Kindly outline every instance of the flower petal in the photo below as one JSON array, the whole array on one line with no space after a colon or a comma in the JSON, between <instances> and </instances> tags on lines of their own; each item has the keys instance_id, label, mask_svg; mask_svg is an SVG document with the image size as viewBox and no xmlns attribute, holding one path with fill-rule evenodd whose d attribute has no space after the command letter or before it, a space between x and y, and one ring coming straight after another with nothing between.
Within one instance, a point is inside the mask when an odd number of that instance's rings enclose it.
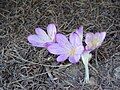
<instances>
[{"instance_id":1,"label":"flower petal","mask_svg":"<svg viewBox=\"0 0 120 90\"><path fill-rule=\"evenodd\" d=\"M51 40L55 40L55 36L57 32L56 30L56 26L53 24L49 24L47 27L47 32L49 36L51 39Z\"/></svg>"},{"instance_id":2,"label":"flower petal","mask_svg":"<svg viewBox=\"0 0 120 90\"><path fill-rule=\"evenodd\" d=\"M66 54L66 50L57 43L55 43L49 46L47 47L49 48L47 48L50 53L59 55L62 54Z\"/></svg>"},{"instance_id":3,"label":"flower petal","mask_svg":"<svg viewBox=\"0 0 120 90\"><path fill-rule=\"evenodd\" d=\"M102 43L103 41L104 40L106 36L106 32L101 32L100 35L101 39L100 37L101 41Z\"/></svg>"},{"instance_id":4,"label":"flower petal","mask_svg":"<svg viewBox=\"0 0 120 90\"><path fill-rule=\"evenodd\" d=\"M64 49L70 50L71 46L72 47L66 36L62 34L57 34L56 36L56 40L59 44L60 46L66 48Z\"/></svg>"},{"instance_id":5,"label":"flower petal","mask_svg":"<svg viewBox=\"0 0 120 90\"><path fill-rule=\"evenodd\" d=\"M45 47L45 46L44 43L45 45L44 41L41 41L38 36L39 35L29 35L28 38L27 38L30 43L34 46L41 47Z\"/></svg>"},{"instance_id":6,"label":"flower petal","mask_svg":"<svg viewBox=\"0 0 120 90\"><path fill-rule=\"evenodd\" d=\"M72 45L78 47L76 46L82 45L82 41L79 37L78 34L77 34L74 32L70 34L69 38Z\"/></svg>"},{"instance_id":7,"label":"flower petal","mask_svg":"<svg viewBox=\"0 0 120 90\"><path fill-rule=\"evenodd\" d=\"M90 45L92 40L93 40L94 33L87 33L85 39L85 43L89 45Z\"/></svg>"},{"instance_id":8,"label":"flower petal","mask_svg":"<svg viewBox=\"0 0 120 90\"><path fill-rule=\"evenodd\" d=\"M61 62L65 61L68 57L68 55L63 54L57 57L57 62Z\"/></svg>"},{"instance_id":9,"label":"flower petal","mask_svg":"<svg viewBox=\"0 0 120 90\"><path fill-rule=\"evenodd\" d=\"M84 46L81 45L77 47L76 52L77 55L81 55L82 54L84 50Z\"/></svg>"},{"instance_id":10,"label":"flower petal","mask_svg":"<svg viewBox=\"0 0 120 90\"><path fill-rule=\"evenodd\" d=\"M80 26L76 31L76 32L78 35L81 42L83 39L83 26Z\"/></svg>"},{"instance_id":11,"label":"flower petal","mask_svg":"<svg viewBox=\"0 0 120 90\"><path fill-rule=\"evenodd\" d=\"M99 43L102 43L105 38L106 34L106 32L99 32L101 33L98 32L94 34L94 38L98 38L99 39Z\"/></svg>"},{"instance_id":12,"label":"flower petal","mask_svg":"<svg viewBox=\"0 0 120 90\"><path fill-rule=\"evenodd\" d=\"M48 42L44 44L46 45L45 46L46 48L55 43L53 42Z\"/></svg>"},{"instance_id":13,"label":"flower petal","mask_svg":"<svg viewBox=\"0 0 120 90\"><path fill-rule=\"evenodd\" d=\"M44 30L40 28L36 28L35 31L37 35L38 35L40 39L42 39L47 42L53 41L52 40L51 41L49 37Z\"/></svg>"},{"instance_id":14,"label":"flower petal","mask_svg":"<svg viewBox=\"0 0 120 90\"><path fill-rule=\"evenodd\" d=\"M80 56L81 55L73 55L75 56L71 56L70 55L69 60L71 63L75 63L79 62Z\"/></svg>"}]
</instances>

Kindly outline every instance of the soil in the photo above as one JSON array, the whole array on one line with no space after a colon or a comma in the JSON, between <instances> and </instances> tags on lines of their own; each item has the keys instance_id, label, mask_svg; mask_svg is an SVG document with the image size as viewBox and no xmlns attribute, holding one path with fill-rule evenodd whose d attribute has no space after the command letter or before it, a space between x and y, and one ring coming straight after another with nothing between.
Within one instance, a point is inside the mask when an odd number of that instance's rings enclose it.
<instances>
[{"instance_id":1,"label":"soil","mask_svg":"<svg viewBox=\"0 0 120 90\"><path fill-rule=\"evenodd\" d=\"M120 1L118 0L0 0L0 90L120 90ZM57 31L66 35L67 35L73 31L82 24L84 27L84 35L88 32L100 32L104 31L108 33L107 34L105 39L101 47L97 49L92 52L93 56L90 62L89 68L90 70L90 83L85 85L84 81L84 66L82 62L75 64L70 64L67 60L63 63L56 63L56 56L51 54L45 49L31 46L27 40L27 36L35 33L34 29L37 27L42 27L40 28L46 29L47 25L53 22L57 27Z\"/></svg>"}]
</instances>

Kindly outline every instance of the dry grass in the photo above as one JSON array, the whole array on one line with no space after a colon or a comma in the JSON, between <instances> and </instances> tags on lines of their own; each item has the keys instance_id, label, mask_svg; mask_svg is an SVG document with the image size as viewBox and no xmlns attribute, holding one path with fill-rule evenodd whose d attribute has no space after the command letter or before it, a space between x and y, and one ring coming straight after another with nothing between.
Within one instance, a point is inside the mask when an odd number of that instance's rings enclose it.
<instances>
[{"instance_id":1,"label":"dry grass","mask_svg":"<svg viewBox=\"0 0 120 90\"><path fill-rule=\"evenodd\" d=\"M0 0L0 90L119 90L120 86L120 46L120 1L118 0ZM67 62L60 64L56 62L56 56L49 54L47 50L30 46L26 38L29 34L33 34L35 27L41 26L44 30L49 23L55 23L58 29L58 31L67 35L71 32L77 27L83 24L84 28L84 33L91 32L106 31L107 35L105 40L101 47L93 52L93 57L90 63L90 76L91 84L87 84L87 85L83 83L84 73L84 67L81 62L75 65L72 65Z\"/></svg>"}]
</instances>

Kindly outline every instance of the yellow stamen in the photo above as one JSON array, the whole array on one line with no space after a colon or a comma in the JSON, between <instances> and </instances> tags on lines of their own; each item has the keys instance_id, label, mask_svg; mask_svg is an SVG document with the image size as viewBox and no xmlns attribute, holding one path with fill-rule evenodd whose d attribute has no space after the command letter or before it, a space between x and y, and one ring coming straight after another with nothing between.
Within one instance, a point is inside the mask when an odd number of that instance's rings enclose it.
<instances>
[{"instance_id":1,"label":"yellow stamen","mask_svg":"<svg viewBox=\"0 0 120 90\"><path fill-rule=\"evenodd\" d=\"M92 40L91 43L93 47L96 47L98 45L99 41L99 39L95 38L97 39Z\"/></svg>"},{"instance_id":2,"label":"yellow stamen","mask_svg":"<svg viewBox=\"0 0 120 90\"><path fill-rule=\"evenodd\" d=\"M69 53L71 56L75 55L76 51L76 48L72 48Z\"/></svg>"}]
</instances>

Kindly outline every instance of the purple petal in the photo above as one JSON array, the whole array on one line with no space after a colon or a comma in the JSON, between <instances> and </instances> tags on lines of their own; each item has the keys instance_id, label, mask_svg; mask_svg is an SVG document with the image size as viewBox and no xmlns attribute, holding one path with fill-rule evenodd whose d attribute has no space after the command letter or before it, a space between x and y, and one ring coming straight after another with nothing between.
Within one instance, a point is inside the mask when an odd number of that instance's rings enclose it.
<instances>
[{"instance_id":1,"label":"purple petal","mask_svg":"<svg viewBox=\"0 0 120 90\"><path fill-rule=\"evenodd\" d=\"M71 63L75 63L79 62L80 56L81 55L73 55L75 56L71 56L70 55L69 60Z\"/></svg>"},{"instance_id":2,"label":"purple petal","mask_svg":"<svg viewBox=\"0 0 120 90\"><path fill-rule=\"evenodd\" d=\"M49 42L50 40L49 36L48 36L44 30L40 28L36 28L35 31L37 35L38 33L39 38L43 39L44 41Z\"/></svg>"},{"instance_id":3,"label":"purple petal","mask_svg":"<svg viewBox=\"0 0 120 90\"><path fill-rule=\"evenodd\" d=\"M83 26L81 26L77 29L76 33L79 34L83 34Z\"/></svg>"},{"instance_id":4,"label":"purple petal","mask_svg":"<svg viewBox=\"0 0 120 90\"><path fill-rule=\"evenodd\" d=\"M85 38L85 42L87 45L86 46L86 50L90 50L90 51L96 48L97 47L94 47L92 43L95 38L94 39L95 34L93 33L87 33Z\"/></svg>"},{"instance_id":5,"label":"purple petal","mask_svg":"<svg viewBox=\"0 0 120 90\"><path fill-rule=\"evenodd\" d=\"M45 47L44 44L44 42L42 40L41 42L38 36L39 35L29 35L28 38L27 38L30 43L34 46L41 47Z\"/></svg>"},{"instance_id":6,"label":"purple petal","mask_svg":"<svg viewBox=\"0 0 120 90\"><path fill-rule=\"evenodd\" d=\"M93 40L94 34L95 33L87 33L85 38L85 42L86 44L90 44L91 42L89 41Z\"/></svg>"},{"instance_id":7,"label":"purple petal","mask_svg":"<svg viewBox=\"0 0 120 90\"><path fill-rule=\"evenodd\" d=\"M45 46L46 48L55 43L53 42L48 42L44 44L46 45Z\"/></svg>"},{"instance_id":8,"label":"purple petal","mask_svg":"<svg viewBox=\"0 0 120 90\"><path fill-rule=\"evenodd\" d=\"M105 38L106 34L106 32L99 32L101 33L98 32L94 34L94 38L99 38L100 42L102 43Z\"/></svg>"},{"instance_id":9,"label":"purple petal","mask_svg":"<svg viewBox=\"0 0 120 90\"><path fill-rule=\"evenodd\" d=\"M64 62L68 57L68 55L63 54L57 57L57 62Z\"/></svg>"},{"instance_id":10,"label":"purple petal","mask_svg":"<svg viewBox=\"0 0 120 90\"><path fill-rule=\"evenodd\" d=\"M81 42L83 38L83 26L80 26L76 31L76 32L78 35Z\"/></svg>"},{"instance_id":11,"label":"purple petal","mask_svg":"<svg viewBox=\"0 0 120 90\"><path fill-rule=\"evenodd\" d=\"M101 32L100 34L101 38L101 42L103 42L103 40L104 40L106 36L106 32Z\"/></svg>"},{"instance_id":12,"label":"purple petal","mask_svg":"<svg viewBox=\"0 0 120 90\"><path fill-rule=\"evenodd\" d=\"M84 46L80 45L81 46L77 47L76 52L77 55L81 55L82 54L84 50Z\"/></svg>"},{"instance_id":13,"label":"purple petal","mask_svg":"<svg viewBox=\"0 0 120 90\"><path fill-rule=\"evenodd\" d=\"M74 33L71 33L69 38L71 43L73 46L77 46L82 45L82 41L79 37L78 34L77 34L73 32Z\"/></svg>"},{"instance_id":14,"label":"purple petal","mask_svg":"<svg viewBox=\"0 0 120 90\"><path fill-rule=\"evenodd\" d=\"M95 32L94 39L97 39L98 40L97 45L97 47L101 46L102 43L105 38L106 34L106 32L100 32L102 33L97 32L96 34Z\"/></svg>"},{"instance_id":15,"label":"purple petal","mask_svg":"<svg viewBox=\"0 0 120 90\"><path fill-rule=\"evenodd\" d=\"M56 31L56 26L53 24L49 24L47 27L47 32L49 36L51 39L51 40L55 40L55 36L57 32Z\"/></svg>"},{"instance_id":16,"label":"purple petal","mask_svg":"<svg viewBox=\"0 0 120 90\"><path fill-rule=\"evenodd\" d=\"M66 36L62 34L57 34L56 36L56 40L59 44L59 45L67 50L68 50L72 47Z\"/></svg>"},{"instance_id":17,"label":"purple petal","mask_svg":"<svg viewBox=\"0 0 120 90\"><path fill-rule=\"evenodd\" d=\"M59 55L62 54L66 54L66 50L59 45L60 44L55 43L51 45L47 48L50 53Z\"/></svg>"}]
</instances>

